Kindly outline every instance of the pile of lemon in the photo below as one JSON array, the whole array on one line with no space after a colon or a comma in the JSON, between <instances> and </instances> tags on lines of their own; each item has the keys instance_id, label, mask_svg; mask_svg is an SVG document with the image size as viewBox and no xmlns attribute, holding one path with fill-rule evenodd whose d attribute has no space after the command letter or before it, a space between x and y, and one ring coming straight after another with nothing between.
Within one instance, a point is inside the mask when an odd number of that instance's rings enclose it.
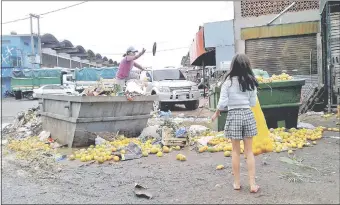
<instances>
[{"instance_id":1,"label":"pile of lemon","mask_svg":"<svg viewBox=\"0 0 340 205\"><path fill-rule=\"evenodd\" d=\"M122 157L126 154L126 147L132 142L136 144L141 147L143 157L148 157L150 153L159 157L163 157L165 153L169 153L173 150L179 150L182 148L179 146L175 146L171 147L158 145L153 145L154 140L150 139L143 143L137 138L127 138L121 135L117 140L111 141L107 141L100 145L95 145L97 146L92 145L85 149L85 148L76 151L69 156L69 160L79 160L82 162L96 161L99 163L103 163L106 161L112 161L112 160L116 162L120 161Z\"/></svg>"},{"instance_id":2,"label":"pile of lemon","mask_svg":"<svg viewBox=\"0 0 340 205\"><path fill-rule=\"evenodd\" d=\"M273 74L270 78L264 78L261 76L256 76L256 80L257 79L259 83L267 83L279 81L285 81L292 80L293 78L293 77L285 73L281 73L283 74L277 75Z\"/></svg>"},{"instance_id":3,"label":"pile of lemon","mask_svg":"<svg viewBox=\"0 0 340 205\"><path fill-rule=\"evenodd\" d=\"M40 141L38 137L34 136L36 137L30 137L23 139L19 140L13 139L15 140L10 140L8 145L7 147L11 150L18 152L24 152L41 151L39 150L45 151L49 151L51 150L50 145L46 144L45 143Z\"/></svg>"},{"instance_id":4,"label":"pile of lemon","mask_svg":"<svg viewBox=\"0 0 340 205\"><path fill-rule=\"evenodd\" d=\"M337 128L326 128L321 126L314 129L297 129L293 128L288 130L285 128L270 129L269 137L263 138L254 137L252 148L254 155L258 155L263 153L272 152L278 152L287 151L291 153L293 149L301 149L306 146L317 145L316 141L322 138L323 131L327 130L330 131L337 131ZM230 151L232 151L232 145L230 140L226 138L222 137L215 137L209 141L207 146L201 146L197 149L199 153L208 152L223 152L226 157L230 157ZM244 151L244 144L242 140L240 143L241 153L245 152ZM192 139L197 141L201 137L196 137Z\"/></svg>"}]
</instances>

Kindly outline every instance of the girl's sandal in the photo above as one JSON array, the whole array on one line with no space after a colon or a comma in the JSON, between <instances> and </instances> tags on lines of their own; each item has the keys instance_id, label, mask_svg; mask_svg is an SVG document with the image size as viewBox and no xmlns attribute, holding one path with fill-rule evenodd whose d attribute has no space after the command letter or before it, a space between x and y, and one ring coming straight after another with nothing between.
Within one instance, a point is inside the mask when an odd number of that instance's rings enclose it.
<instances>
[{"instance_id":1,"label":"girl's sandal","mask_svg":"<svg viewBox=\"0 0 340 205\"><path fill-rule=\"evenodd\" d=\"M250 193L257 193L259 191L260 187L261 186L255 185L250 188Z\"/></svg>"},{"instance_id":2,"label":"girl's sandal","mask_svg":"<svg viewBox=\"0 0 340 205\"><path fill-rule=\"evenodd\" d=\"M241 186L236 186L234 183L233 185L233 189L236 190L240 190L241 188Z\"/></svg>"}]
</instances>

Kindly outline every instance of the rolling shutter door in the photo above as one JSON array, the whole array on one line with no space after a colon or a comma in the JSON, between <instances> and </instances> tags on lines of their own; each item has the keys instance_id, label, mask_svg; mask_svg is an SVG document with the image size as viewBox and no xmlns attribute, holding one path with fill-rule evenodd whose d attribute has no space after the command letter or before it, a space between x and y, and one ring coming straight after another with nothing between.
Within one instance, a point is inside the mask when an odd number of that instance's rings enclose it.
<instances>
[{"instance_id":1,"label":"rolling shutter door","mask_svg":"<svg viewBox=\"0 0 340 205\"><path fill-rule=\"evenodd\" d=\"M333 79L334 87L334 92L338 94L339 96L340 92L340 24L339 26L340 18L340 14L339 12L335 12L330 14L330 48L332 63L334 64L333 73L334 78Z\"/></svg>"},{"instance_id":2,"label":"rolling shutter door","mask_svg":"<svg viewBox=\"0 0 340 205\"><path fill-rule=\"evenodd\" d=\"M262 69L268 72L270 75L275 74L279 74L285 72L290 75L310 75L311 69L313 74L317 74L317 46L316 35L304 35L302 36L296 36L280 37L272 38L252 39L246 40L245 45L245 49L246 53L249 57L253 68ZM312 51L312 69L310 61L311 63L310 57Z\"/></svg>"}]
</instances>

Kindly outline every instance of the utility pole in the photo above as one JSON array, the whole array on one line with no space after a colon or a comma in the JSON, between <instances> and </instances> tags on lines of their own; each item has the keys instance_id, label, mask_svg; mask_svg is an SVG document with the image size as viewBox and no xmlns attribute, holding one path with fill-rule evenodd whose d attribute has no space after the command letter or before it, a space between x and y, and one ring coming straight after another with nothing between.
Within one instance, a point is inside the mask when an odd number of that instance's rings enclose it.
<instances>
[{"instance_id":1,"label":"utility pole","mask_svg":"<svg viewBox=\"0 0 340 205\"><path fill-rule=\"evenodd\" d=\"M38 33L38 43L39 51L40 61L40 65L42 65L42 51L41 42L40 27L40 16L36 16L37 18Z\"/></svg>"},{"instance_id":2,"label":"utility pole","mask_svg":"<svg viewBox=\"0 0 340 205\"><path fill-rule=\"evenodd\" d=\"M35 51L34 45L35 46L34 40L33 25L33 18L36 18L37 20L38 34L37 32L38 42L38 46L37 46L39 54L40 60L39 64L41 65L42 63L42 52L41 43L40 26L40 16L38 15L30 14L30 22L31 38L32 55L36 56Z\"/></svg>"},{"instance_id":3,"label":"utility pole","mask_svg":"<svg viewBox=\"0 0 340 205\"><path fill-rule=\"evenodd\" d=\"M31 45L32 55L35 55L34 41L33 26L33 14L30 14L30 25L31 39Z\"/></svg>"}]
</instances>

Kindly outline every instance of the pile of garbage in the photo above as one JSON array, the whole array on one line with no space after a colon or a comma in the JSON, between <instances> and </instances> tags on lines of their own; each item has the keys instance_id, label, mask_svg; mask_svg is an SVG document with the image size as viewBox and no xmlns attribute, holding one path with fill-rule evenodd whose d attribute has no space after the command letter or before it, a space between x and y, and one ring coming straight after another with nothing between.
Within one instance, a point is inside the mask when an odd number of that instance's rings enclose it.
<instances>
[{"instance_id":1,"label":"pile of garbage","mask_svg":"<svg viewBox=\"0 0 340 205\"><path fill-rule=\"evenodd\" d=\"M101 78L96 84L85 89L81 95L84 96L119 96L123 95L122 89L120 85L116 84L115 79L110 80Z\"/></svg>"},{"instance_id":2,"label":"pile of garbage","mask_svg":"<svg viewBox=\"0 0 340 205\"><path fill-rule=\"evenodd\" d=\"M4 138L9 137L15 138L18 139L26 138L31 136L35 136L39 135L42 130L42 123L39 113L38 115L39 107L39 106L27 110L26 112L22 112L18 113L16 118L13 123L3 127L2 131L2 135Z\"/></svg>"},{"instance_id":3,"label":"pile of garbage","mask_svg":"<svg viewBox=\"0 0 340 205\"><path fill-rule=\"evenodd\" d=\"M133 79L127 81L126 85L125 90L118 84L117 83L115 79L103 79L101 78L98 82L98 83L85 89L81 95L84 96L125 96L129 99L131 99L135 96L144 95L146 95L146 90L147 84L144 82L139 80Z\"/></svg>"}]
</instances>

